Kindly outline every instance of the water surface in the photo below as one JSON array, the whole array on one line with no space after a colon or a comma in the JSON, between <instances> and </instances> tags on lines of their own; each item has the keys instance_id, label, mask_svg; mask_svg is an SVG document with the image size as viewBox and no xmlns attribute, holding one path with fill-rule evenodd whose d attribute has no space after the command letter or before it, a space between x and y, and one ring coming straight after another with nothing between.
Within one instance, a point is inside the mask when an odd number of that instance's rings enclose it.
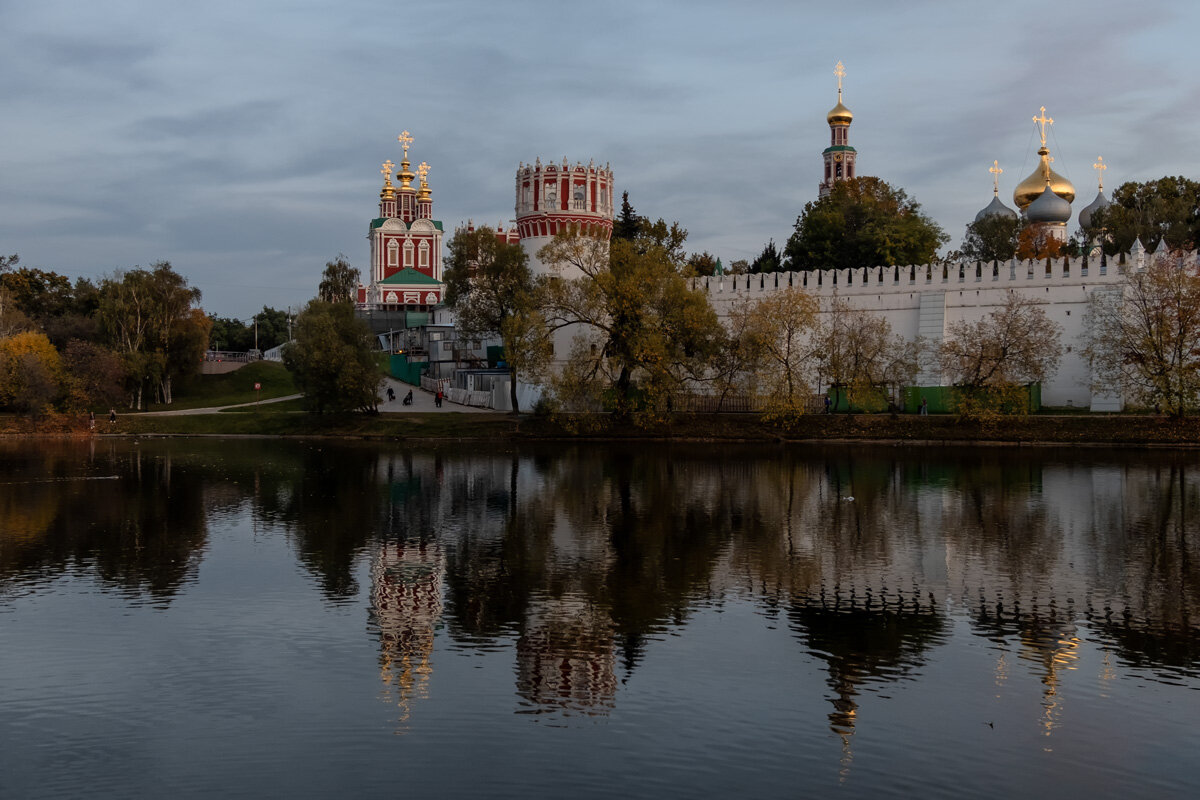
<instances>
[{"instance_id":1,"label":"water surface","mask_svg":"<svg viewBox=\"0 0 1200 800\"><path fill-rule=\"evenodd\" d=\"M731 446L440 447L251 440L115 441L84 443L0 442L0 796L439 796L672 797L761 796L930 797L1060 795L1191 797L1199 795L1200 707L1200 478L1191 452Z\"/></svg>"}]
</instances>

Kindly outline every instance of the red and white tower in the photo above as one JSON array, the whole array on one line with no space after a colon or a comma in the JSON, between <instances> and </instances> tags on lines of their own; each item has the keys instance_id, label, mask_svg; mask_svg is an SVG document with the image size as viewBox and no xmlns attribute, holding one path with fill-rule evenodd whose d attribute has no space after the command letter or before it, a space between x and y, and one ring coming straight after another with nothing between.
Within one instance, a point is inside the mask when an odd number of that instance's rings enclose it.
<instances>
[{"instance_id":1,"label":"red and white tower","mask_svg":"<svg viewBox=\"0 0 1200 800\"><path fill-rule=\"evenodd\" d=\"M534 274L545 274L550 268L539 261L537 254L557 233L572 230L591 235L600 235L606 242L611 235L614 215L612 173L608 165L600 167L591 162L586 167L580 163L570 166L565 156L561 164L542 164L540 157L531 165L520 164L516 176L516 221L521 243L529 258L529 265Z\"/></svg>"},{"instance_id":2,"label":"red and white tower","mask_svg":"<svg viewBox=\"0 0 1200 800\"><path fill-rule=\"evenodd\" d=\"M400 187L392 185L391 175L394 165L390 160L383 162L384 185L380 193L379 216L371 221L368 234L370 245L369 283L359 285L358 300L361 308L425 311L442 302L442 222L432 219L432 196L427 180L429 166L422 162L414 174L407 154L414 138L405 130L397 137L404 150L398 174ZM419 176L419 188L413 186L413 180Z\"/></svg>"},{"instance_id":3,"label":"red and white tower","mask_svg":"<svg viewBox=\"0 0 1200 800\"><path fill-rule=\"evenodd\" d=\"M846 73L843 64L839 61L834 70L838 80L838 104L826 115L831 133L831 144L823 151L824 171L824 178L819 187L819 196L824 197L828 195L837 181L856 178L855 162L857 150L848 144L848 129L853 119L853 114L842 102L842 80Z\"/></svg>"}]
</instances>

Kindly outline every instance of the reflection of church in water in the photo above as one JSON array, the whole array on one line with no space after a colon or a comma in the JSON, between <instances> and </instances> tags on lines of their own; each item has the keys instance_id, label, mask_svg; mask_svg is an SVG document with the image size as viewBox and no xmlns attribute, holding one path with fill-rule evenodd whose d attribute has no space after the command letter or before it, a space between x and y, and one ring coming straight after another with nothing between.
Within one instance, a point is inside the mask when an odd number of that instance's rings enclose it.
<instances>
[{"instance_id":1,"label":"reflection of church in water","mask_svg":"<svg viewBox=\"0 0 1200 800\"><path fill-rule=\"evenodd\" d=\"M608 613L583 597L541 599L527 610L524 629L517 643L518 694L532 705L529 710L535 713L560 711L566 713L602 714L613 708L617 686L615 670L614 629Z\"/></svg>"},{"instance_id":2,"label":"reflection of church in water","mask_svg":"<svg viewBox=\"0 0 1200 800\"><path fill-rule=\"evenodd\" d=\"M385 687L385 696L401 708L400 723L408 719L411 701L428 697L429 683L433 671L432 658L436 631L442 616L442 584L445 573L445 558L441 545L435 541L399 541L380 542L371 564L371 591L372 613L380 639L380 677Z\"/></svg>"}]
</instances>

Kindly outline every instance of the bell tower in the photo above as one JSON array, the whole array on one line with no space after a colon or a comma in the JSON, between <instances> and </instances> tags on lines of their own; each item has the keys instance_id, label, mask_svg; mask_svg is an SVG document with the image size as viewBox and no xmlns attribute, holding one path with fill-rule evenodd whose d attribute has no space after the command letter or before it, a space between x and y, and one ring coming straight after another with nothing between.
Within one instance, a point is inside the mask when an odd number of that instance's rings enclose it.
<instances>
[{"instance_id":1,"label":"bell tower","mask_svg":"<svg viewBox=\"0 0 1200 800\"><path fill-rule=\"evenodd\" d=\"M827 197L835 182L856 177L855 158L857 150L848 144L848 129L853 119L853 114L842 102L843 87L842 82L846 73L843 64L839 61L836 66L834 72L838 82L838 103L826 116L831 132L831 144L823 151L824 177L819 186L819 197Z\"/></svg>"}]
</instances>

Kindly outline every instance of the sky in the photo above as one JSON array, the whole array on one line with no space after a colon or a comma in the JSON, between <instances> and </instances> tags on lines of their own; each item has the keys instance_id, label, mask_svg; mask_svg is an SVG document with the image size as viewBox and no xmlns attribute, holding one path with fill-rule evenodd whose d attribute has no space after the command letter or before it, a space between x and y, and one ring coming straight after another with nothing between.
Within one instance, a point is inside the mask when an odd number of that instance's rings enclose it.
<instances>
[{"instance_id":1,"label":"sky","mask_svg":"<svg viewBox=\"0 0 1200 800\"><path fill-rule=\"evenodd\" d=\"M206 312L247 319L264 306L297 308L314 296L324 264L341 253L360 269L367 263L369 220L376 216L383 160L400 161L399 131L412 132L412 163L428 162L435 214L449 234L467 220L494 225L512 220L516 166L533 160L608 163L639 214L678 222L689 231L688 251L708 251L725 261L754 258L769 239L785 243L806 203L815 199L830 131L824 116L837 101L834 65L845 63L844 100L855 116L849 134L860 175L875 175L905 190L959 245L965 225L991 200L993 159L1000 161L1000 198L1012 207L1012 189L1037 166L1035 117L1045 105L1054 168L1077 186L1076 212L1096 195L1096 157L1108 164L1104 188L1171 175L1200 179L1200 95L1195 42L1200 4L1187 0L1004 2L953 0L658 2L535 0L408 2L285 0L133 1L0 0L0 254L19 253L21 264L93 280L165 259L201 291Z\"/></svg>"}]
</instances>

